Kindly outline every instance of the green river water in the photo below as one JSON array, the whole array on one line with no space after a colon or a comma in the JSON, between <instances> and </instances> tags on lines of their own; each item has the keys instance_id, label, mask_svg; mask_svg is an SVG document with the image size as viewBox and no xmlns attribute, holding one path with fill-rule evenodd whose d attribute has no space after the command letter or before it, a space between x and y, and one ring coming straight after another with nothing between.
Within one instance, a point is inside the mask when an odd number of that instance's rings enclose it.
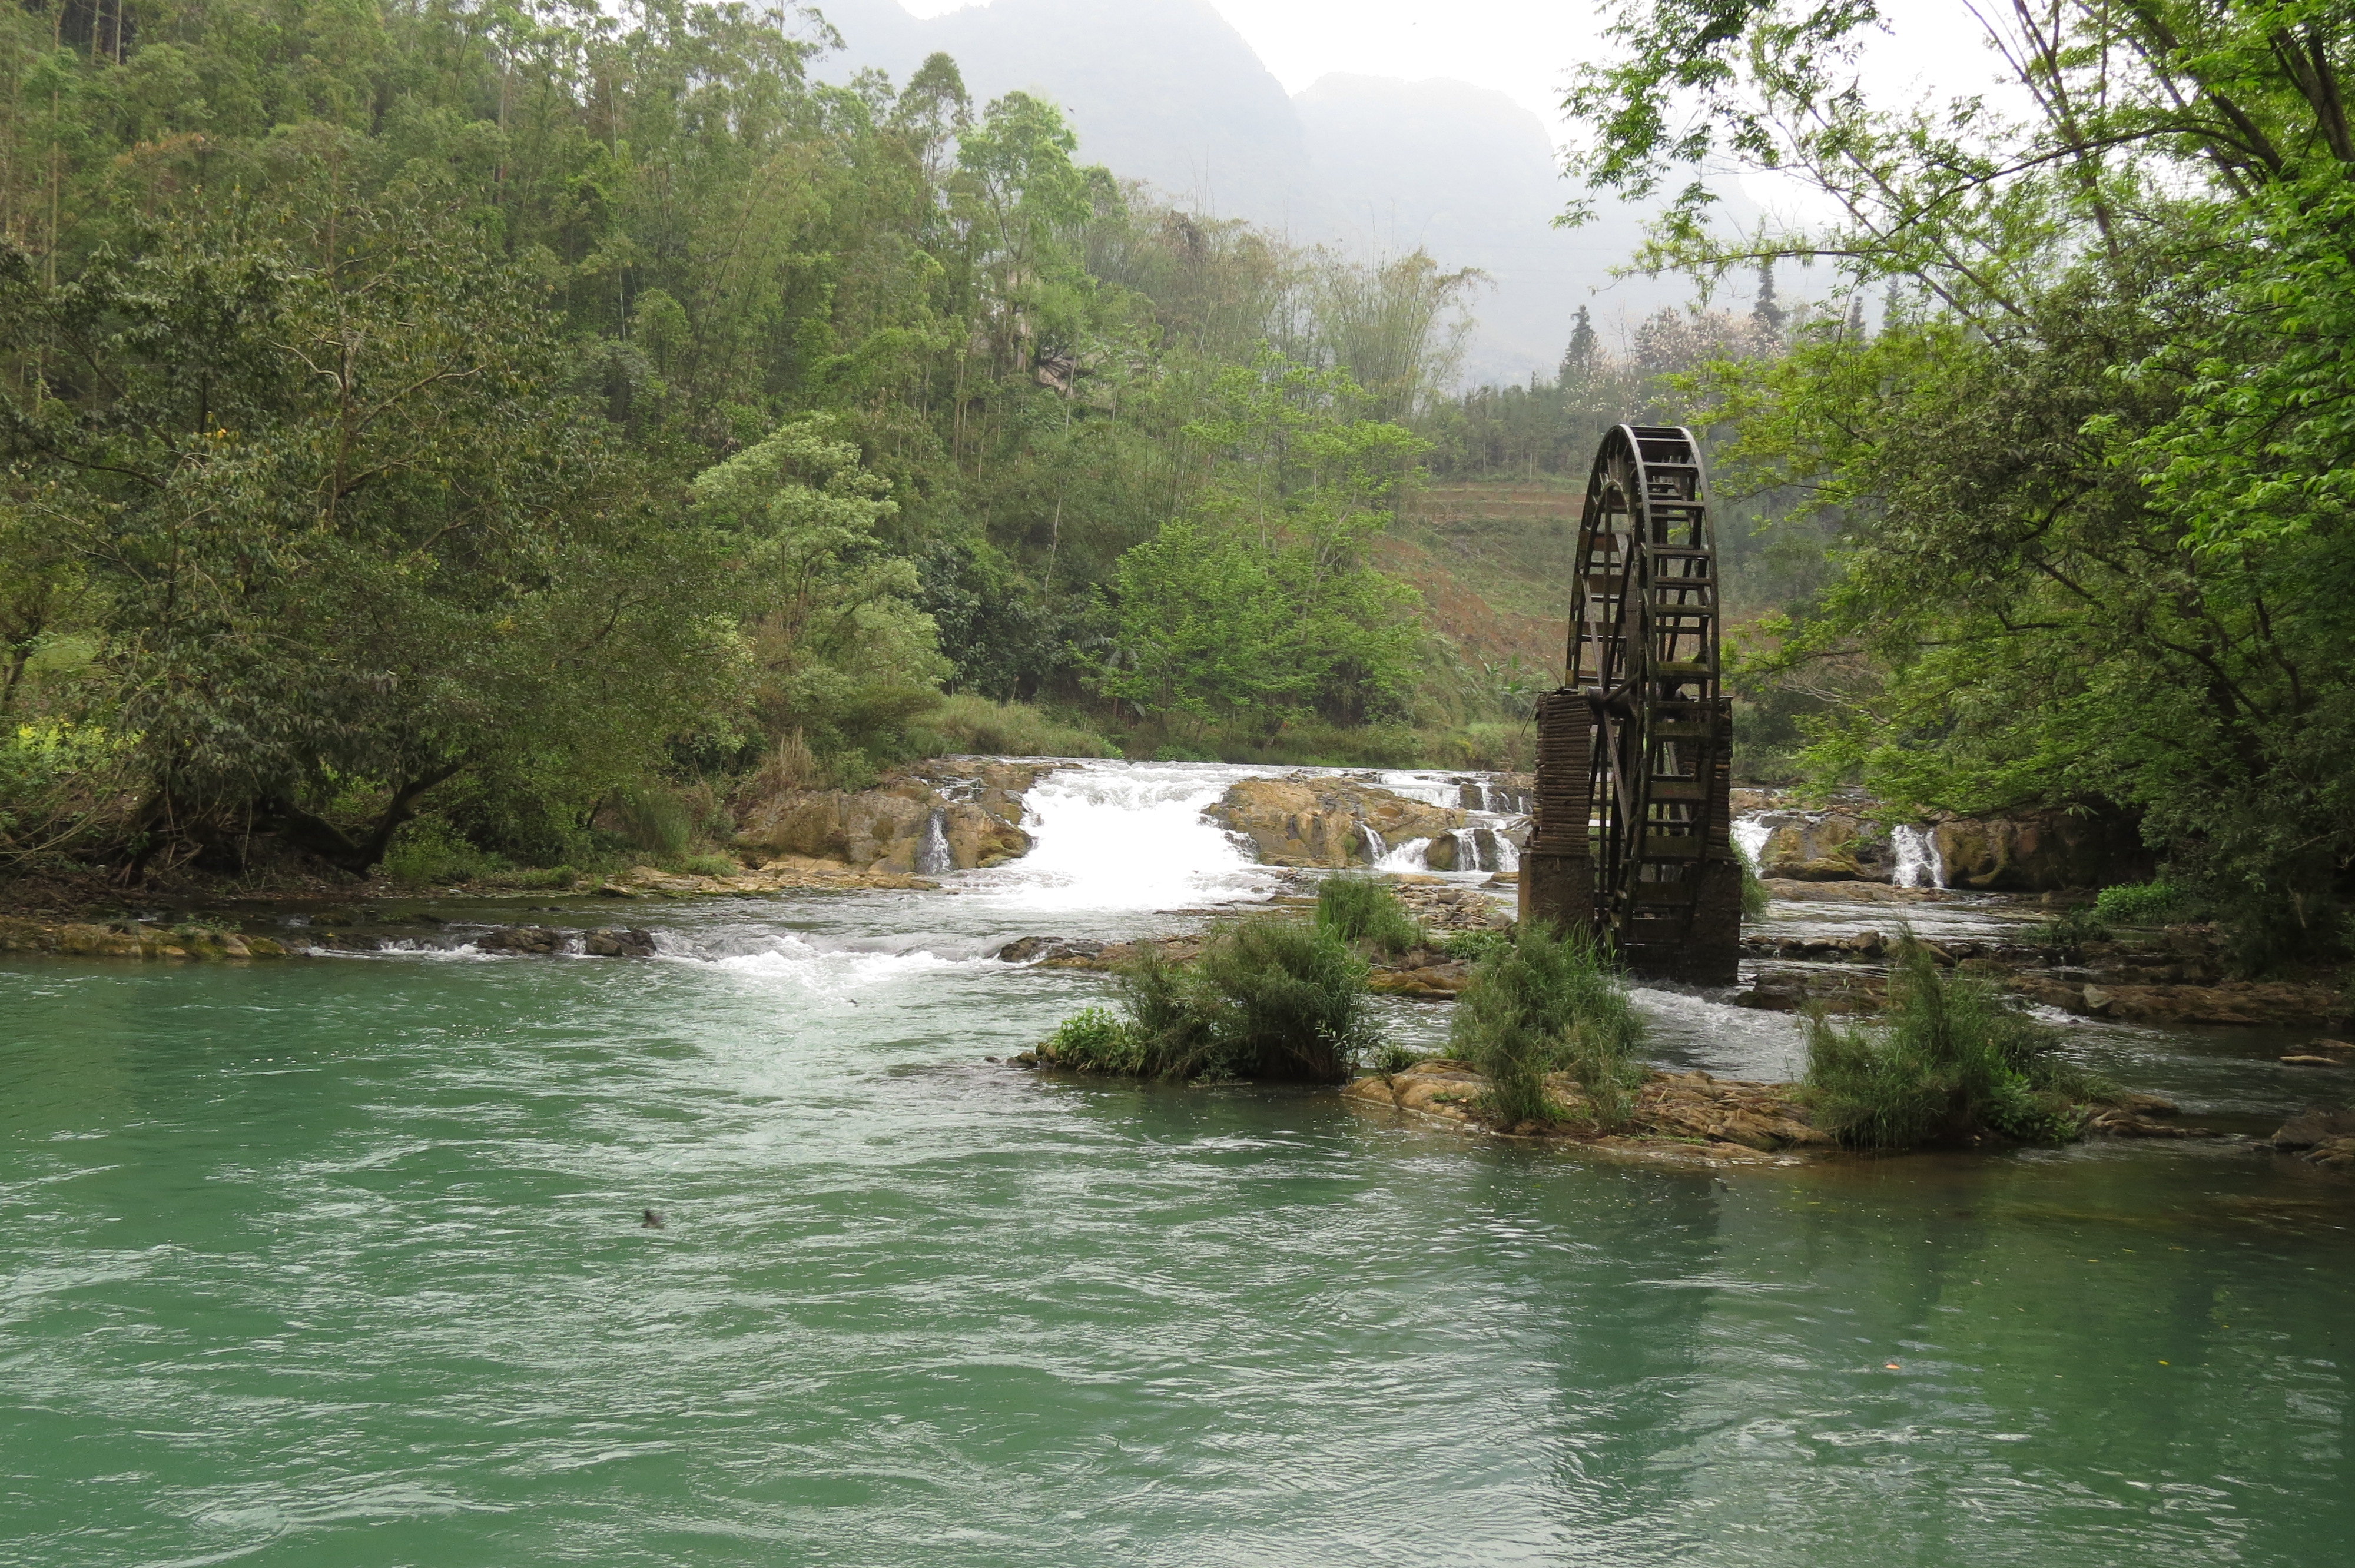
<instances>
[{"instance_id":1,"label":"green river water","mask_svg":"<svg viewBox=\"0 0 2355 1568\"><path fill-rule=\"evenodd\" d=\"M1329 1093L1163 1090L1054 1082L983 1060L1028 1045L1102 982L982 960L993 936L1170 928L1171 885L1109 900L1043 873L946 893L677 906L662 911L666 957L647 961L400 955L192 969L28 960L0 966L1 1563L35 1565L1008 1564L2280 1564L2336 1562L2355 1535L2350 1419L2350 1185L2235 1145L2105 1144L1980 1158L1918 1157L1711 1173L1612 1163L1350 1109ZM2087 1054L2227 1122L2254 1128L2296 1097L2264 1039L2108 1032ZM1742 1071L1794 1046L1788 1021L1647 992L1661 1054ZM1119 823L1073 810L1064 852L1086 860ZM1400 1033L1435 1038L1443 1007L1397 1003Z\"/></svg>"}]
</instances>

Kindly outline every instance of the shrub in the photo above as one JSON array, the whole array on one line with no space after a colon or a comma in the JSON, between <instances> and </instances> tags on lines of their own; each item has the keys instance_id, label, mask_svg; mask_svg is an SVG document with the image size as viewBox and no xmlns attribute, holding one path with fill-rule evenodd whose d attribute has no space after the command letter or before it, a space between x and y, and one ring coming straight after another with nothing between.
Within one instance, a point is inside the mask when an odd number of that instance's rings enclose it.
<instances>
[{"instance_id":1,"label":"shrub","mask_svg":"<svg viewBox=\"0 0 2355 1568\"><path fill-rule=\"evenodd\" d=\"M1106 1009L1092 1006L1061 1022L1049 1041L1047 1054L1059 1065L1080 1071L1128 1075L1138 1074L1143 1066L1140 1035Z\"/></svg>"},{"instance_id":2,"label":"shrub","mask_svg":"<svg viewBox=\"0 0 2355 1568\"><path fill-rule=\"evenodd\" d=\"M2110 1086L2062 1057L2059 1034L2003 1004L1987 984L1970 977L1944 972L1925 948L1908 932L1901 938L1892 965L1887 1021L1876 1026L1837 1026L1820 1013L1811 1022L1806 1082L1819 1124L1851 1145L1898 1149L1992 1133L2025 1141L2067 1142L2083 1130L2083 1100L2111 1092Z\"/></svg>"},{"instance_id":3,"label":"shrub","mask_svg":"<svg viewBox=\"0 0 2355 1568\"><path fill-rule=\"evenodd\" d=\"M675 863L679 869L687 874L716 877L739 875L744 869L741 864L726 855L715 853L706 852L679 857Z\"/></svg>"},{"instance_id":4,"label":"shrub","mask_svg":"<svg viewBox=\"0 0 2355 1568\"><path fill-rule=\"evenodd\" d=\"M1332 932L1282 917L1259 917L1231 926L1207 943L1197 966L1201 982L1217 1000L1218 1011L1211 1036L1225 1073L1242 1077L1314 1082L1341 1082L1379 1042L1368 1010L1367 965Z\"/></svg>"},{"instance_id":5,"label":"shrub","mask_svg":"<svg viewBox=\"0 0 2355 1568\"><path fill-rule=\"evenodd\" d=\"M1060 1065L1178 1080L1243 1078L1306 1082L1340 1082L1380 1044L1368 1010L1367 965L1331 931L1280 917L1259 917L1214 932L1192 967L1176 966L1150 947L1119 972L1118 994L1125 1017L1114 1022L1123 1034L1116 1044L1087 1012L1067 1021L1062 1029L1076 1030L1078 1055L1067 1058L1060 1029L1050 1054Z\"/></svg>"},{"instance_id":6,"label":"shrub","mask_svg":"<svg viewBox=\"0 0 2355 1568\"><path fill-rule=\"evenodd\" d=\"M1625 1120L1643 1072L1632 1056L1642 1032L1622 981L1599 945L1582 930L1564 934L1525 922L1509 944L1491 948L1459 997L1452 1027L1455 1054L1469 1060L1491 1080L1487 1107L1501 1123L1561 1119L1566 1113L1547 1093L1546 1075L1567 1069L1584 1089L1597 1124L1613 1127Z\"/></svg>"},{"instance_id":7,"label":"shrub","mask_svg":"<svg viewBox=\"0 0 2355 1568\"><path fill-rule=\"evenodd\" d=\"M476 881L510 868L506 858L482 851L439 817L427 814L404 824L394 835L382 863L383 873L393 881L410 885L445 885Z\"/></svg>"},{"instance_id":8,"label":"shrub","mask_svg":"<svg viewBox=\"0 0 2355 1568\"><path fill-rule=\"evenodd\" d=\"M598 813L598 820L630 847L660 854L675 856L684 852L692 839L693 823L690 810L676 793L659 785L646 785L615 792Z\"/></svg>"},{"instance_id":9,"label":"shrub","mask_svg":"<svg viewBox=\"0 0 2355 1568\"><path fill-rule=\"evenodd\" d=\"M2160 880L2146 884L2115 885L2101 889L2093 906L2094 916L2104 922L2129 926L2153 926L2200 918L2199 902L2190 891Z\"/></svg>"},{"instance_id":10,"label":"shrub","mask_svg":"<svg viewBox=\"0 0 2355 1568\"><path fill-rule=\"evenodd\" d=\"M1737 854L1735 858L1740 869L1742 916L1746 921L1762 918L1769 912L1771 897L1756 870L1746 855Z\"/></svg>"},{"instance_id":11,"label":"shrub","mask_svg":"<svg viewBox=\"0 0 2355 1568\"><path fill-rule=\"evenodd\" d=\"M1409 1070L1422 1058L1422 1054L1409 1047L1395 1044L1384 1044L1378 1047L1373 1054L1370 1064L1374 1071L1386 1076Z\"/></svg>"},{"instance_id":12,"label":"shrub","mask_svg":"<svg viewBox=\"0 0 2355 1568\"><path fill-rule=\"evenodd\" d=\"M1448 959L1477 961L1498 948L1511 947L1514 938L1509 930L1487 928L1449 933L1440 939L1439 948Z\"/></svg>"},{"instance_id":13,"label":"shrub","mask_svg":"<svg viewBox=\"0 0 2355 1568\"><path fill-rule=\"evenodd\" d=\"M2103 923L2096 906L2077 905L2070 906L2049 921L2035 928L2034 933L2041 941L2056 947L2073 948L2088 942L2107 941L2113 935Z\"/></svg>"},{"instance_id":14,"label":"shrub","mask_svg":"<svg viewBox=\"0 0 2355 1568\"><path fill-rule=\"evenodd\" d=\"M1321 929L1329 930L1345 942L1365 941L1376 949L1393 956L1419 946L1424 938L1420 924L1388 885L1366 877L1338 876L1327 878L1318 889L1315 923Z\"/></svg>"}]
</instances>

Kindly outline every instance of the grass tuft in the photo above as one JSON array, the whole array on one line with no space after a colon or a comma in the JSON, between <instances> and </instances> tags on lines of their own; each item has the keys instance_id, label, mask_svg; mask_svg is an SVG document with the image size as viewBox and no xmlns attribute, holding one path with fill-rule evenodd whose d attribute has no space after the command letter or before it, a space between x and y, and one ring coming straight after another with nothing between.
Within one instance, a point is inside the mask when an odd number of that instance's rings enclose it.
<instances>
[{"instance_id":1,"label":"grass tuft","mask_svg":"<svg viewBox=\"0 0 2355 1568\"><path fill-rule=\"evenodd\" d=\"M1258 917L1213 932L1194 965L1179 967L1149 947L1121 971L1117 984L1123 1015L1092 1008L1060 1025L1045 1054L1059 1065L1179 1081L1243 1079L1321 1083L1343 1081L1381 1044L1369 1009L1366 962L1332 930L1281 917Z\"/></svg>"},{"instance_id":2,"label":"grass tuft","mask_svg":"<svg viewBox=\"0 0 2355 1568\"><path fill-rule=\"evenodd\" d=\"M1603 948L1583 932L1562 933L1525 922L1510 943L1491 948L1457 1001L1452 1031L1455 1054L1472 1062L1491 1081L1487 1107L1501 1123L1556 1121L1568 1114L1547 1092L1547 1075L1566 1070L1582 1085L1596 1124L1607 1128L1625 1124L1644 1072L1634 1057L1642 1032L1622 980Z\"/></svg>"},{"instance_id":3,"label":"grass tuft","mask_svg":"<svg viewBox=\"0 0 2355 1568\"><path fill-rule=\"evenodd\" d=\"M1384 954L1395 955L1423 945L1423 927L1389 885L1374 879L1355 876L1328 876L1318 887L1315 923L1318 928L1333 932L1342 942L1365 942Z\"/></svg>"},{"instance_id":4,"label":"grass tuft","mask_svg":"<svg viewBox=\"0 0 2355 1568\"><path fill-rule=\"evenodd\" d=\"M1990 1133L2026 1142L2066 1142L2081 1135L2085 1115L2082 1102L2115 1090L2060 1054L2061 1035L2007 1006L1980 980L1944 971L1910 931L1901 938L1892 962L1888 1013L1881 1024L1839 1027L1819 1014L1811 1022L1807 1083L1818 1124L1854 1147L1899 1148L1962 1140Z\"/></svg>"}]
</instances>

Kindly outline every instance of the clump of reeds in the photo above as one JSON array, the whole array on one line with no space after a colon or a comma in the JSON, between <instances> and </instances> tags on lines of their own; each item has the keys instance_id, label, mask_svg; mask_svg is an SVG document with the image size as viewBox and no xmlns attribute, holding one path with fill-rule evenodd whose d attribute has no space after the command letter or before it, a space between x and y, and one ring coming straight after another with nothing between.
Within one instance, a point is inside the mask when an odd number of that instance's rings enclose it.
<instances>
[{"instance_id":1,"label":"clump of reeds","mask_svg":"<svg viewBox=\"0 0 2355 1568\"><path fill-rule=\"evenodd\" d=\"M1336 876L1326 879L1319 886L1316 912L1316 926L1337 934L1343 942L1363 942L1383 953L1396 956L1423 944L1424 935L1421 925L1389 885L1369 877Z\"/></svg>"},{"instance_id":2,"label":"clump of reeds","mask_svg":"<svg viewBox=\"0 0 2355 1568\"><path fill-rule=\"evenodd\" d=\"M2031 1142L2065 1142L2081 1135L2086 1114L2083 1102L2115 1091L2062 1055L2060 1034L2005 1004L1983 980L1943 970L1930 950L1908 931L1894 948L1887 1013L1879 1023L1842 1026L1818 1013L1810 1025L1806 1082L1817 1123L1851 1145L1883 1149L1964 1141L1990 1134Z\"/></svg>"},{"instance_id":3,"label":"clump of reeds","mask_svg":"<svg viewBox=\"0 0 2355 1568\"><path fill-rule=\"evenodd\" d=\"M1487 951L1457 1001L1451 1031L1455 1054L1468 1060L1490 1080L1486 1107L1501 1125L1562 1120L1572 1114L1548 1093L1547 1075L1566 1071L1580 1084L1591 1119L1605 1128L1625 1124L1644 1073L1634 1054L1643 1033L1622 980L1605 950L1584 931L1561 932L1526 921L1508 942Z\"/></svg>"},{"instance_id":4,"label":"clump of reeds","mask_svg":"<svg viewBox=\"0 0 2355 1568\"><path fill-rule=\"evenodd\" d=\"M1043 1054L1060 1066L1180 1081L1244 1079L1339 1083L1380 1044L1368 1005L1368 965L1336 931L1278 916L1241 921L1212 933L1192 965L1172 964L1158 949L1147 948L1119 973L1120 1016L1092 1008L1063 1022Z\"/></svg>"}]
</instances>

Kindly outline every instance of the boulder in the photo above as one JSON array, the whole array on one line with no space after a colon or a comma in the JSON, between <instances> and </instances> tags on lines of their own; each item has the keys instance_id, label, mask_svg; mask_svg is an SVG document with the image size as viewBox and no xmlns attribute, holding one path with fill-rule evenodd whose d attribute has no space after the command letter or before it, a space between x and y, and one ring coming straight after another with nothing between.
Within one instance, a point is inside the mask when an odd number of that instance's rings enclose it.
<instances>
[{"instance_id":1,"label":"boulder","mask_svg":"<svg viewBox=\"0 0 2355 1568\"><path fill-rule=\"evenodd\" d=\"M892 787L856 792L837 790L787 790L754 803L735 839L737 847L766 855L826 860L864 868L896 861L889 869L909 871L938 798L922 784L902 784Z\"/></svg>"},{"instance_id":2,"label":"boulder","mask_svg":"<svg viewBox=\"0 0 2355 1568\"><path fill-rule=\"evenodd\" d=\"M1339 867L1367 863L1376 857L1364 830L1371 828L1387 850L1414 838L1441 839L1467 821L1462 809L1433 806L1358 780L1296 774L1284 779L1239 780L1205 815L1249 842L1261 863L1295 867Z\"/></svg>"},{"instance_id":3,"label":"boulder","mask_svg":"<svg viewBox=\"0 0 2355 1568\"><path fill-rule=\"evenodd\" d=\"M1949 887L1987 891L2038 891L2105 885L2144 879L2151 871L2149 857L2133 829L2112 820L2043 810L2002 817L1950 819L1936 825L1933 834Z\"/></svg>"},{"instance_id":4,"label":"boulder","mask_svg":"<svg viewBox=\"0 0 2355 1568\"><path fill-rule=\"evenodd\" d=\"M2306 1151L2302 1157L2308 1161L2326 1169L2339 1171L2355 1171L2355 1135L2325 1139Z\"/></svg>"},{"instance_id":5,"label":"boulder","mask_svg":"<svg viewBox=\"0 0 2355 1568\"><path fill-rule=\"evenodd\" d=\"M926 770L896 777L868 790L787 789L748 803L734 846L768 863L825 861L863 871L903 875L919 870L937 821L948 864L922 866L922 870L970 869L998 864L1028 853L1033 842L1023 827L1024 794L1051 766L960 759L926 765Z\"/></svg>"},{"instance_id":6,"label":"boulder","mask_svg":"<svg viewBox=\"0 0 2355 1568\"><path fill-rule=\"evenodd\" d=\"M1849 812L1836 810L1818 813L1774 812L1764 819L1771 832L1759 853L1761 876L1810 882L1831 881L1890 882L1894 872L1894 853L1887 828Z\"/></svg>"},{"instance_id":7,"label":"boulder","mask_svg":"<svg viewBox=\"0 0 2355 1568\"><path fill-rule=\"evenodd\" d=\"M2273 1147L2281 1151L2296 1151L2316 1149L2339 1139L2355 1138L2355 1108L2328 1108L2317 1107L2302 1112L2289 1119L2272 1137Z\"/></svg>"}]
</instances>

